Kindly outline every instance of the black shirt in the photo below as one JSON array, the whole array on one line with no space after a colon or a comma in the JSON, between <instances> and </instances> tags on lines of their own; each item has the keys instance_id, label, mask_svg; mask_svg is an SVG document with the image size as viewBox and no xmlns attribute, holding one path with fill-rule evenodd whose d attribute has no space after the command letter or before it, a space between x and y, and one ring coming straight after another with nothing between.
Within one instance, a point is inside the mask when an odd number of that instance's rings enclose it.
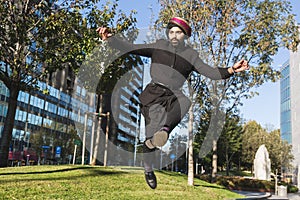
<instances>
[{"instance_id":1,"label":"black shirt","mask_svg":"<svg viewBox=\"0 0 300 200\"><path fill-rule=\"evenodd\" d=\"M120 50L122 54L129 53L133 54L147 57L151 58L151 63L150 74L153 82L161 83L169 86L174 89L182 87L183 84L186 80L191 72L195 71L211 79L216 80L225 79L231 76L227 68L212 67L204 63L199 57L198 53L193 49L187 45L174 48L170 42L162 39L150 44L133 44L129 42L125 41L120 38L116 37L112 37L107 40L112 47Z\"/></svg>"}]
</instances>

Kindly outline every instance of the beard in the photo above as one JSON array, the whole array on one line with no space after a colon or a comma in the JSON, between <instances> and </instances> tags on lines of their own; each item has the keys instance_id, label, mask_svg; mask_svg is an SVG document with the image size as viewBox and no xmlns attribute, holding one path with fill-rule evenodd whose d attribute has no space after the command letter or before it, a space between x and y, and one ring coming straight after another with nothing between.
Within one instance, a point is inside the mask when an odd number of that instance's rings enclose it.
<instances>
[{"instance_id":1,"label":"beard","mask_svg":"<svg viewBox=\"0 0 300 200\"><path fill-rule=\"evenodd\" d=\"M179 46L180 42L180 41L176 39L172 39L171 41L170 39L171 44L175 47Z\"/></svg>"}]
</instances>

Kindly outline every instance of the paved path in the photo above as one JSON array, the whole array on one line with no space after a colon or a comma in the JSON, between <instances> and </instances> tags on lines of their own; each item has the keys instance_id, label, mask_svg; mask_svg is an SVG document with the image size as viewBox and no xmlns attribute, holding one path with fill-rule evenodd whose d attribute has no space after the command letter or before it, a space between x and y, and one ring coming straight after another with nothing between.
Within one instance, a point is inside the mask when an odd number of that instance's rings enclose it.
<instances>
[{"instance_id":1,"label":"paved path","mask_svg":"<svg viewBox=\"0 0 300 200\"><path fill-rule=\"evenodd\" d=\"M245 196L245 198L241 198L237 200L249 200L262 199L269 200L267 199L274 200L300 200L300 192L296 193L288 193L288 196L286 197L280 197L270 193L261 192L257 192L241 191L232 191Z\"/></svg>"},{"instance_id":2,"label":"paved path","mask_svg":"<svg viewBox=\"0 0 300 200\"><path fill-rule=\"evenodd\" d=\"M243 200L258 199L266 199L271 196L271 193L263 192L258 192L242 191L238 191L234 190L233 192L240 194L246 197L244 198L240 198L237 200Z\"/></svg>"}]
</instances>

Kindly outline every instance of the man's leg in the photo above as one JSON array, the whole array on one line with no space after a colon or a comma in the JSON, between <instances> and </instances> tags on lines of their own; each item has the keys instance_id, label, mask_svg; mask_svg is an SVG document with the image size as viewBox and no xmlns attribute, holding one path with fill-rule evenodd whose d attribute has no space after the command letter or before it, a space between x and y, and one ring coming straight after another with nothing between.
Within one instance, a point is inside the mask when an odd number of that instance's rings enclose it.
<instances>
[{"instance_id":1,"label":"man's leg","mask_svg":"<svg viewBox=\"0 0 300 200\"><path fill-rule=\"evenodd\" d=\"M166 112L167 114L164 126L169 128L169 132L170 132L177 126L188 111L191 105L191 101L184 95L180 92L177 93L176 92L173 98L174 99L170 99L167 106L166 107Z\"/></svg>"},{"instance_id":2,"label":"man's leg","mask_svg":"<svg viewBox=\"0 0 300 200\"><path fill-rule=\"evenodd\" d=\"M143 115L145 119L146 130L146 140L143 146L144 167L145 171L145 177L146 181L150 188L155 189L157 186L157 182L156 177L154 173L153 165L155 162L155 154L156 146L153 145L151 141L154 137L154 133L158 131L165 121L164 116L167 116L164 114L165 110L162 106L158 104L155 104L150 106L142 106L141 110ZM166 139L167 141L167 136Z\"/></svg>"},{"instance_id":3,"label":"man's leg","mask_svg":"<svg viewBox=\"0 0 300 200\"><path fill-rule=\"evenodd\" d=\"M151 133L154 132L153 136L148 139L145 144L150 148L160 147L164 146L168 139L170 133L180 122L184 116L188 111L191 104L190 100L184 95L179 91L173 95L166 98L164 102L165 107L160 106L160 108L152 107L149 109L149 113L151 120L154 125L154 129L151 129Z\"/></svg>"},{"instance_id":4,"label":"man's leg","mask_svg":"<svg viewBox=\"0 0 300 200\"><path fill-rule=\"evenodd\" d=\"M157 186L157 181L156 177L154 173L153 166L153 164L155 160L155 148L153 149L149 149L144 143L143 147L144 165L145 175L145 179L150 188L155 189Z\"/></svg>"},{"instance_id":5,"label":"man's leg","mask_svg":"<svg viewBox=\"0 0 300 200\"><path fill-rule=\"evenodd\" d=\"M168 129L166 126L163 130L164 125L166 122L166 117L167 115L165 107L159 104L152 104L148 109L148 121L146 124L146 138L145 144L146 144L148 148L153 149L156 147L161 147L167 142L169 134Z\"/></svg>"}]
</instances>

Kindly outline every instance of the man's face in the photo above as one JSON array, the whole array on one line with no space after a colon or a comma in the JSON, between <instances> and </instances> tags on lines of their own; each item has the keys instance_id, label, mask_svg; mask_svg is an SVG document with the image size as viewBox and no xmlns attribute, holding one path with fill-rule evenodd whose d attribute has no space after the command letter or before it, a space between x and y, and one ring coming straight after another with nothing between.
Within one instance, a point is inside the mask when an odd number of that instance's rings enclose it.
<instances>
[{"instance_id":1,"label":"man's face","mask_svg":"<svg viewBox=\"0 0 300 200\"><path fill-rule=\"evenodd\" d=\"M186 38L184 33L180 28L175 26L170 29L168 33L168 37L171 43L174 47L176 47L182 44L184 44L184 39Z\"/></svg>"}]
</instances>

